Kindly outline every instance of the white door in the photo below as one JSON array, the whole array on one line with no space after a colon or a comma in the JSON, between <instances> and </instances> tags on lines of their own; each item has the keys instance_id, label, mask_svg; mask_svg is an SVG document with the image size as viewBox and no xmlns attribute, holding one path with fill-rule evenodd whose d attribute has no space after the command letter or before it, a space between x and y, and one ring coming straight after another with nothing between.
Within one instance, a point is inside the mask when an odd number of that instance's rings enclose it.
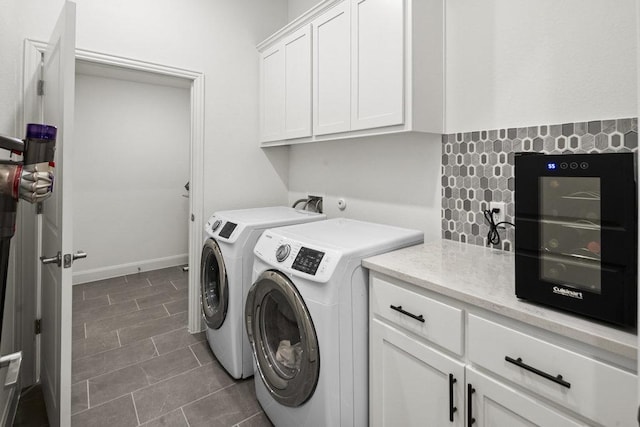
<instances>
[{"instance_id":1,"label":"white door","mask_svg":"<svg viewBox=\"0 0 640 427\"><path fill-rule=\"evenodd\" d=\"M58 127L55 160L56 164L53 196L43 202L41 256L48 258L72 253L71 166L74 114L75 58L75 3L66 1L44 55L44 122ZM41 380L49 421L52 426L70 426L71 401L71 378L72 270L63 258L61 267L56 263L42 264L41 281L41 346Z\"/></svg>"},{"instance_id":2,"label":"white door","mask_svg":"<svg viewBox=\"0 0 640 427\"><path fill-rule=\"evenodd\" d=\"M343 2L333 8L313 22L313 102L314 106L313 111L314 118L313 123L314 134L319 135L348 131L351 129L350 120L351 91L350 70L350 31L349 2Z\"/></svg>"},{"instance_id":3,"label":"white door","mask_svg":"<svg viewBox=\"0 0 640 427\"><path fill-rule=\"evenodd\" d=\"M370 323L370 425L375 426L464 426L464 364L425 345L401 331L374 318Z\"/></svg>"},{"instance_id":4,"label":"white door","mask_svg":"<svg viewBox=\"0 0 640 427\"><path fill-rule=\"evenodd\" d=\"M351 20L352 42L351 62L352 66L352 76L351 129L355 130L402 124L404 117L404 34L405 0L352 0Z\"/></svg>"},{"instance_id":5,"label":"white door","mask_svg":"<svg viewBox=\"0 0 640 427\"><path fill-rule=\"evenodd\" d=\"M544 404L520 391L480 373L469 366L466 371L468 404L467 411L467 423L476 427L500 427L504 426L517 427L547 426L562 427L571 427L586 426L587 424L580 422L565 414Z\"/></svg>"},{"instance_id":6,"label":"white door","mask_svg":"<svg viewBox=\"0 0 640 427\"><path fill-rule=\"evenodd\" d=\"M279 44L262 53L260 60L261 73L260 76L261 80L260 85L261 89L260 104L261 119L260 142L266 142L283 139L284 129L284 113L285 115L284 98L284 53L282 44Z\"/></svg>"},{"instance_id":7,"label":"white door","mask_svg":"<svg viewBox=\"0 0 640 427\"><path fill-rule=\"evenodd\" d=\"M285 82L284 138L289 139L311 136L311 30L310 25L306 25L283 41Z\"/></svg>"}]
</instances>

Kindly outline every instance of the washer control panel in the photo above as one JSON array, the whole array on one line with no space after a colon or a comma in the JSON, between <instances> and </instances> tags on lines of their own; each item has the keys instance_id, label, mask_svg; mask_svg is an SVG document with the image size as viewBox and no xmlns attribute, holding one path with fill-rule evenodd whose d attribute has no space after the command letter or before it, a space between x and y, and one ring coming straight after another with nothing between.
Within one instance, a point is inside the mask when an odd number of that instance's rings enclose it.
<instances>
[{"instance_id":1,"label":"washer control panel","mask_svg":"<svg viewBox=\"0 0 640 427\"><path fill-rule=\"evenodd\" d=\"M278 235L277 228L273 230L266 230L258 240L254 248L254 254L269 265L282 271L317 282L324 283L330 279L342 258L342 253L338 250L331 248L318 247L307 242L303 242Z\"/></svg>"},{"instance_id":2,"label":"washer control panel","mask_svg":"<svg viewBox=\"0 0 640 427\"><path fill-rule=\"evenodd\" d=\"M300 249L292 265L293 270L294 269L311 275L315 275L322 260L325 254L324 252L308 248L303 246Z\"/></svg>"}]
</instances>

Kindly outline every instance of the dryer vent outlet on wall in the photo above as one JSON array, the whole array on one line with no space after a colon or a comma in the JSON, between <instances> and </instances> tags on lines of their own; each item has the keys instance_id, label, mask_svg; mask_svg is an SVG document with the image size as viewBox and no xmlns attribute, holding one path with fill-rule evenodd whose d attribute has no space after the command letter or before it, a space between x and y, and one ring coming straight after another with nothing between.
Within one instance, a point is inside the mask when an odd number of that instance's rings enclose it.
<instances>
[{"instance_id":1,"label":"dryer vent outlet on wall","mask_svg":"<svg viewBox=\"0 0 640 427\"><path fill-rule=\"evenodd\" d=\"M307 209L311 210L315 210L316 212L321 213L323 212L323 196L308 195Z\"/></svg>"}]
</instances>

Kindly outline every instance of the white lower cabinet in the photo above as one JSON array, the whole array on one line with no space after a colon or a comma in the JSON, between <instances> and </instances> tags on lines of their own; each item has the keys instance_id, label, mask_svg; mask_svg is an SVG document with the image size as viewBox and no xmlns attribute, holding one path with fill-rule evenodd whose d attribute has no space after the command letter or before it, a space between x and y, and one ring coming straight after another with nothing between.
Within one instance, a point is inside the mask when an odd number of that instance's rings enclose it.
<instances>
[{"instance_id":1,"label":"white lower cabinet","mask_svg":"<svg viewBox=\"0 0 640 427\"><path fill-rule=\"evenodd\" d=\"M444 297L372 271L370 278L370 425L375 426L442 426L499 427L537 426L548 427L581 426L638 426L635 417L637 405L636 374L620 368L606 356L592 357L593 348L571 345L571 349L558 345L558 338L546 331L537 331L514 320L486 313L469 304ZM524 333L525 328L534 334Z\"/></svg>"},{"instance_id":2,"label":"white lower cabinet","mask_svg":"<svg viewBox=\"0 0 640 427\"><path fill-rule=\"evenodd\" d=\"M475 427L527 427L534 426L569 427L584 426L588 425L577 421L571 417L545 405L539 400L532 398L505 384L479 372L471 367L466 367L467 401L466 412L467 426L471 425Z\"/></svg>"},{"instance_id":3,"label":"white lower cabinet","mask_svg":"<svg viewBox=\"0 0 640 427\"><path fill-rule=\"evenodd\" d=\"M464 364L431 348L393 327L374 319L370 326L370 368L372 373L370 384L370 425L375 426L463 426L464 408Z\"/></svg>"}]
</instances>

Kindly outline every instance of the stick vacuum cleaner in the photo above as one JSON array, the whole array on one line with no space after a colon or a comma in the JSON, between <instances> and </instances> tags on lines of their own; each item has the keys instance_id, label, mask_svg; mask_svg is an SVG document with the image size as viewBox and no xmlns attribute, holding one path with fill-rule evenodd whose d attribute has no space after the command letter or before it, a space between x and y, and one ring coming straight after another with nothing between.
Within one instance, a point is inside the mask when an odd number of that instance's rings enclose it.
<instances>
[{"instance_id":1,"label":"stick vacuum cleaner","mask_svg":"<svg viewBox=\"0 0 640 427\"><path fill-rule=\"evenodd\" d=\"M25 140L0 135L0 148L22 156L22 161L0 160L0 306L0 333L1 335L7 280L7 274L11 239L15 233L17 204L20 198L33 204L44 200L50 196L53 189L54 156L57 131L57 127L40 124L27 124Z\"/></svg>"}]
</instances>

